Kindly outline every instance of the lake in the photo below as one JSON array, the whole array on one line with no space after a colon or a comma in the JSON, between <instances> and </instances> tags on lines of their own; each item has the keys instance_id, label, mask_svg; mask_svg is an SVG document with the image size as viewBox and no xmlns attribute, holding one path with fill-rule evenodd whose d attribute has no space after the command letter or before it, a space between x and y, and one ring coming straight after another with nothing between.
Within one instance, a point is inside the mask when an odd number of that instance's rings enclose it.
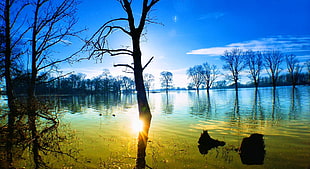
<instances>
[{"instance_id":1,"label":"lake","mask_svg":"<svg viewBox=\"0 0 310 169\"><path fill-rule=\"evenodd\" d=\"M270 88L259 88L257 92L252 88L239 89L237 98L234 89L210 90L209 96L204 89L198 94L194 91L171 91L167 93L149 93L149 102L153 116L150 129L146 160L149 167L156 169L182 168L186 169L215 168L253 168L310 168L310 86L298 86L294 91L291 87L277 87L275 92ZM121 95L107 95L64 96L52 97L54 109L58 112L59 125L55 132L42 137L42 147L53 147L52 151L42 148L40 156L45 165L54 168L134 168L137 145L137 136L139 128L136 94L123 94ZM244 164L239 149L244 138L255 133L263 135L264 153L262 163L254 165ZM33 168L34 164L29 149L16 146L16 154L20 155L13 161L16 167ZM212 139L224 141L226 145L201 152L198 142L203 130L207 130ZM2 107L6 106L5 98L1 97L0 103ZM40 120L40 126L48 125L46 121ZM1 123L6 122L2 119Z\"/></svg>"}]
</instances>

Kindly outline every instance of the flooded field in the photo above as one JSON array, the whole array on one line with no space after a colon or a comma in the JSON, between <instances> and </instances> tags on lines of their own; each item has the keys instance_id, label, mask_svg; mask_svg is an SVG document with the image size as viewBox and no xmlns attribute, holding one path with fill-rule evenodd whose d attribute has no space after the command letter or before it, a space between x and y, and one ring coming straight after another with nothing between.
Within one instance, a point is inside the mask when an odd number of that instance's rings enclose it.
<instances>
[{"instance_id":1,"label":"flooded field","mask_svg":"<svg viewBox=\"0 0 310 169\"><path fill-rule=\"evenodd\" d=\"M270 88L259 88L258 92L254 88L240 89L237 97L235 91L230 89L220 90L211 90L209 96L206 91L202 91L198 94L194 91L172 91L168 93L149 93L149 102L153 116L149 136L146 160L148 166L154 169L187 168L277 168L310 168L310 86L299 86L294 90L290 87L278 87L275 92ZM137 135L139 131L138 113L135 94L109 95L62 96L51 97L59 122L57 129L50 133L46 133L41 139L39 155L41 163L51 168L133 168L135 163L137 144ZM252 165L246 164L239 150L244 138L255 133L263 135L264 149L261 164ZM14 149L14 167L34 168L33 151L25 145L16 145ZM198 146L198 141L203 130L207 130L212 139L224 141L226 145L202 151ZM3 108L2 112L5 112L6 100L2 96L0 103ZM51 125L43 120L38 123L41 127ZM3 119L0 123L5 123L7 119Z\"/></svg>"}]
</instances>

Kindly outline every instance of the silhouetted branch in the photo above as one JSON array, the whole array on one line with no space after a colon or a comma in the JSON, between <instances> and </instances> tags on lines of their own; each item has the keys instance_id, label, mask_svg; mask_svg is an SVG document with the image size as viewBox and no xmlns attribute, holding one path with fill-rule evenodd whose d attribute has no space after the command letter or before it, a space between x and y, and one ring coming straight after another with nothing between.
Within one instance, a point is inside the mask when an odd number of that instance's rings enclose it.
<instances>
[{"instance_id":1,"label":"silhouetted branch","mask_svg":"<svg viewBox=\"0 0 310 169\"><path fill-rule=\"evenodd\" d=\"M132 56L132 51L125 49L96 49L98 50L94 50L94 52L101 52L103 54L107 53L112 56L123 55L128 55Z\"/></svg>"},{"instance_id":2,"label":"silhouetted branch","mask_svg":"<svg viewBox=\"0 0 310 169\"><path fill-rule=\"evenodd\" d=\"M58 60L54 61L37 69L39 71L52 66L57 65L55 64L60 63L68 60L71 58L64 58L66 59Z\"/></svg>"},{"instance_id":3,"label":"silhouetted branch","mask_svg":"<svg viewBox=\"0 0 310 169\"><path fill-rule=\"evenodd\" d=\"M43 150L48 151L53 153L57 153L60 154L65 155L75 160L76 161L78 161L78 158L75 157L69 153L64 152L60 150L56 150L48 149L44 147L40 146L40 149Z\"/></svg>"},{"instance_id":4,"label":"silhouetted branch","mask_svg":"<svg viewBox=\"0 0 310 169\"><path fill-rule=\"evenodd\" d=\"M150 64L154 57L154 55L146 64L143 68L143 70Z\"/></svg>"},{"instance_id":5,"label":"silhouetted branch","mask_svg":"<svg viewBox=\"0 0 310 169\"><path fill-rule=\"evenodd\" d=\"M127 64L116 64L112 66L117 67L121 67L119 66L127 67L133 70L135 69L131 66Z\"/></svg>"},{"instance_id":6,"label":"silhouetted branch","mask_svg":"<svg viewBox=\"0 0 310 169\"><path fill-rule=\"evenodd\" d=\"M69 73L64 74L51 79L52 80L42 82L41 84L45 83L46 84L50 83L63 77L67 76L71 74L73 74L73 72L69 72Z\"/></svg>"},{"instance_id":7,"label":"silhouetted branch","mask_svg":"<svg viewBox=\"0 0 310 169\"><path fill-rule=\"evenodd\" d=\"M11 24L11 28L13 28L14 27L16 23L18 18L26 6L27 7L29 4L30 6L30 3L26 3L24 4L18 9L16 14ZM22 23L21 25L23 25ZM18 28L17 30L19 30Z\"/></svg>"},{"instance_id":8,"label":"silhouetted branch","mask_svg":"<svg viewBox=\"0 0 310 169\"><path fill-rule=\"evenodd\" d=\"M71 56L75 56L84 51L92 51L89 55L88 57L84 57L77 60L78 61L88 59L88 60L95 56L98 58L103 56L105 54L110 54L111 56L124 55L132 55L132 51L131 51L127 49L109 49L108 45L107 44L107 40L108 36L114 32L114 30L120 30L126 34L130 36L132 34L123 27L119 26L109 25L115 22L122 21L128 21L128 19L126 18L115 18L117 19L112 19L108 21L99 28L88 40L84 40L85 42L84 46L78 51Z\"/></svg>"}]
</instances>

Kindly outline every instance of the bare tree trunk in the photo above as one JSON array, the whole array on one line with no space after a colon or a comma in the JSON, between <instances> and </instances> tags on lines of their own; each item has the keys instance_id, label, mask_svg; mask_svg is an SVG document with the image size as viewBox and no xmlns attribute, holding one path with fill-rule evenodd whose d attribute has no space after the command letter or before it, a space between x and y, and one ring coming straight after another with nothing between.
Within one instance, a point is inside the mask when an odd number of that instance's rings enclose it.
<instances>
[{"instance_id":1,"label":"bare tree trunk","mask_svg":"<svg viewBox=\"0 0 310 169\"><path fill-rule=\"evenodd\" d=\"M146 94L143 78L143 70L141 62L140 38L140 35L137 35L137 37L132 37L133 48L134 70L134 74L136 87L138 104L139 114L139 118L143 123L143 127L142 131L139 132L138 141L138 147L136 163L136 169L145 168L146 164L145 158L146 154L146 150L148 138L148 134L151 122L152 115L151 114Z\"/></svg>"},{"instance_id":2,"label":"bare tree trunk","mask_svg":"<svg viewBox=\"0 0 310 169\"><path fill-rule=\"evenodd\" d=\"M37 66L37 37L38 33L37 28L38 18L38 14L40 6L36 5L34 16L32 32L32 44L31 42L32 51L31 60L32 58L31 69L31 74L28 91L28 100L27 104L28 108L27 107L28 115L28 120L29 126L31 133L32 143L32 147L33 159L35 164L35 168L39 168L39 153L38 146L39 148L38 141L38 133L36 127L36 117L37 119L36 112L36 100L35 93L36 85L37 71L38 73ZM39 1L36 3L40 3Z\"/></svg>"},{"instance_id":3,"label":"bare tree trunk","mask_svg":"<svg viewBox=\"0 0 310 169\"><path fill-rule=\"evenodd\" d=\"M143 0L142 5L142 11L139 22L135 22L134 14L131 6L133 1L129 0L118 0L124 10L127 14L127 18L119 18L113 19L105 23L87 42L82 49L89 50L88 47L93 51L88 59L92 57L98 58L102 58L105 53L109 54L112 56L123 55L127 55L133 57L134 66L127 64L116 64L113 66L123 66L132 69L134 74L136 88L139 113L139 117L143 124L143 130L139 132L138 141L138 147L136 163L136 168L145 168L146 164L145 159L146 154L145 152L147 144L149 130L152 116L150 110L147 98L146 93L143 77L143 71L152 59L150 59L148 63L142 67L141 60L142 55L140 47L140 39L146 22L151 22L151 19L148 19L148 15L151 9L159 0ZM132 50L125 48L113 49L109 48L106 44L107 38L114 30L119 30L130 37L132 42ZM128 22L128 27L112 24L115 22ZM138 24L136 28L136 24Z\"/></svg>"},{"instance_id":4,"label":"bare tree trunk","mask_svg":"<svg viewBox=\"0 0 310 169\"><path fill-rule=\"evenodd\" d=\"M5 18L5 69L6 89L6 95L7 93L9 111L8 118L8 136L6 144L7 157L7 161L10 166L13 161L12 156L13 156L12 151L13 143L13 138L15 118L16 108L14 104L15 98L13 90L11 75L11 57L12 53L11 46L11 35L10 10L10 1L6 0L5 9L5 14L4 12Z\"/></svg>"},{"instance_id":5,"label":"bare tree trunk","mask_svg":"<svg viewBox=\"0 0 310 169\"><path fill-rule=\"evenodd\" d=\"M207 89L207 93L209 97L210 91L210 87L208 85L206 89Z\"/></svg>"},{"instance_id":6,"label":"bare tree trunk","mask_svg":"<svg viewBox=\"0 0 310 169\"><path fill-rule=\"evenodd\" d=\"M146 150L148 138L148 134L151 122L152 117L151 113L146 94L143 77L143 69L141 61L141 55L142 57L140 46L140 40L141 32L142 30L135 29L135 31L134 32L131 28L132 34L133 54L132 54L134 62L134 75L137 94L138 107L139 111L139 119L142 121L143 125L142 131L139 132L138 141L138 148L137 152L136 167L134 168L140 169L144 169L146 165L145 157L146 155Z\"/></svg>"},{"instance_id":7,"label":"bare tree trunk","mask_svg":"<svg viewBox=\"0 0 310 169\"><path fill-rule=\"evenodd\" d=\"M235 81L235 91L238 92L238 81Z\"/></svg>"}]
</instances>

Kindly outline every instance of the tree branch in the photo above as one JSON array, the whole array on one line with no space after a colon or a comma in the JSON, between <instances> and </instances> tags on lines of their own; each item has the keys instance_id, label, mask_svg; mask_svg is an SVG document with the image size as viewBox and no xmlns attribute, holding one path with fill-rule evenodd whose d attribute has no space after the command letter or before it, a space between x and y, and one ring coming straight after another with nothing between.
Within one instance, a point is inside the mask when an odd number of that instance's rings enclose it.
<instances>
[{"instance_id":1,"label":"tree branch","mask_svg":"<svg viewBox=\"0 0 310 169\"><path fill-rule=\"evenodd\" d=\"M113 22L120 21L126 21L129 19L125 18L115 18L117 19L113 19L108 21L99 28L88 41L85 42L89 42L97 36L99 32L101 32L106 29L104 28L109 24Z\"/></svg>"},{"instance_id":2,"label":"tree branch","mask_svg":"<svg viewBox=\"0 0 310 169\"><path fill-rule=\"evenodd\" d=\"M63 77L67 76L74 73L73 71L71 72L58 76L47 81L45 81L39 84L47 84L52 82L56 80L58 80Z\"/></svg>"},{"instance_id":3,"label":"tree branch","mask_svg":"<svg viewBox=\"0 0 310 169\"><path fill-rule=\"evenodd\" d=\"M94 50L94 52L102 52L103 54L106 53L110 54L111 56L124 55L128 55L132 56L133 52L131 50L125 49L96 49L98 50Z\"/></svg>"},{"instance_id":4,"label":"tree branch","mask_svg":"<svg viewBox=\"0 0 310 169\"><path fill-rule=\"evenodd\" d=\"M121 66L123 67L127 67L133 70L135 69L131 66L127 64L115 64L112 66L117 67L121 67Z\"/></svg>"},{"instance_id":5,"label":"tree branch","mask_svg":"<svg viewBox=\"0 0 310 169\"><path fill-rule=\"evenodd\" d=\"M39 71L48 67L56 65L58 63L60 63L70 59L71 58L64 58L66 59L58 60L54 61L48 64L37 69Z\"/></svg>"},{"instance_id":6,"label":"tree branch","mask_svg":"<svg viewBox=\"0 0 310 169\"><path fill-rule=\"evenodd\" d=\"M143 70L150 64L154 57L154 55L146 64L143 68L142 70Z\"/></svg>"}]
</instances>

